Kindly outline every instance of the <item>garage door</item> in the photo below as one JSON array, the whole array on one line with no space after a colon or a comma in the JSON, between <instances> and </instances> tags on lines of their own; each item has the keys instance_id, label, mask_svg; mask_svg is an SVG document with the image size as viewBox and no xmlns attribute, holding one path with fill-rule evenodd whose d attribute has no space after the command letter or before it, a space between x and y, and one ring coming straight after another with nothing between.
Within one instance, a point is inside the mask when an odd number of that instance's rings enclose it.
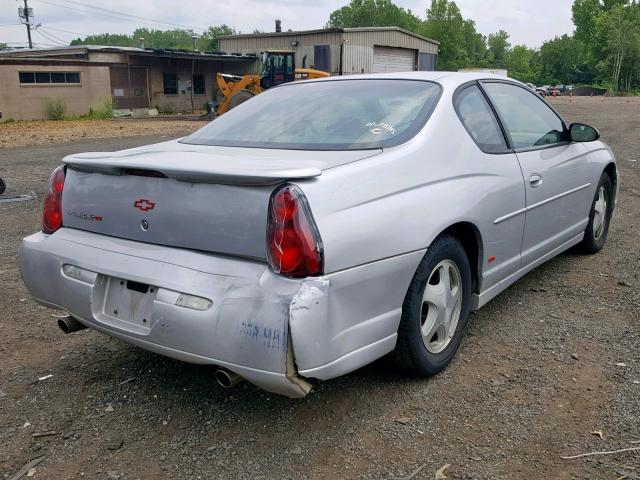
<instances>
[{"instance_id":1,"label":"garage door","mask_svg":"<svg viewBox=\"0 0 640 480\"><path fill-rule=\"evenodd\" d=\"M413 71L415 68L415 50L400 48L382 47L374 46L374 58L373 73L399 72L402 71Z\"/></svg>"}]
</instances>

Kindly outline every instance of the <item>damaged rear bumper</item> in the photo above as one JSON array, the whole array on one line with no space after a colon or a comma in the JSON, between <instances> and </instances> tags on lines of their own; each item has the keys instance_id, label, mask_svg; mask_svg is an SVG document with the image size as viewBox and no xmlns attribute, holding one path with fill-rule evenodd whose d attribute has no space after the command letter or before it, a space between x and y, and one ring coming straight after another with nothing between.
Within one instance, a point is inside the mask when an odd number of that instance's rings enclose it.
<instances>
[{"instance_id":1,"label":"damaged rear bumper","mask_svg":"<svg viewBox=\"0 0 640 480\"><path fill-rule=\"evenodd\" d=\"M274 274L263 264L123 240L71 229L62 229L52 235L36 234L24 239L20 254L20 264L24 282L33 297L48 306L64 310L87 326L151 351L190 363L216 365L225 367L264 389L292 397L304 396L311 387L296 375L288 333L289 304L300 288L300 282L290 281ZM175 304L181 295L210 300L210 307L204 311ZM128 281L140 291L139 285L149 285L146 294L127 288Z\"/></svg>"},{"instance_id":2,"label":"damaged rear bumper","mask_svg":"<svg viewBox=\"0 0 640 480\"><path fill-rule=\"evenodd\" d=\"M145 349L186 362L225 367L265 390L293 397L306 396L311 387L304 377L329 379L357 369L394 349L402 301L410 278L405 280L408 265L423 254L407 255L393 261L383 261L329 276L294 280L274 274L264 263L125 240L63 227L53 235L35 234L24 239L21 246L20 265L24 282L33 297L47 306L64 310L87 326ZM382 291L371 286L390 285Z\"/></svg>"}]
</instances>

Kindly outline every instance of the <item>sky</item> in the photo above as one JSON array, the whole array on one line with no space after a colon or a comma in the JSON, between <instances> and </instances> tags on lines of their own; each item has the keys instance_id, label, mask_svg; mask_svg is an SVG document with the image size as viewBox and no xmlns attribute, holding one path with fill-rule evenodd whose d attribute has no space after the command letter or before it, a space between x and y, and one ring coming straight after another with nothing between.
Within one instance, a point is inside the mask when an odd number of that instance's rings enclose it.
<instances>
[{"instance_id":1,"label":"sky","mask_svg":"<svg viewBox=\"0 0 640 480\"><path fill-rule=\"evenodd\" d=\"M179 0L74 0L29 0L29 7L34 9L35 21L42 25L33 35L33 41L44 46L53 46L87 34L104 33L130 33L139 26L160 29L169 29L178 26L193 28L196 32L211 25L227 24L248 34L255 29L272 32L275 18L281 18L283 29L300 30L322 28L327 21L331 12L348 3L348 0ZM509 33L511 45L524 44L537 49L545 40L574 31L571 19L571 0L456 0L464 17L474 19L478 30L485 35L503 29ZM11 46L22 46L26 40L26 27L18 24L18 7L23 5L23 0L0 0L0 43L7 43ZM410 9L421 18L425 17L430 0L395 0L396 5ZM139 18L124 18L107 10L125 13ZM91 5L103 10L89 9L83 5Z\"/></svg>"}]
</instances>

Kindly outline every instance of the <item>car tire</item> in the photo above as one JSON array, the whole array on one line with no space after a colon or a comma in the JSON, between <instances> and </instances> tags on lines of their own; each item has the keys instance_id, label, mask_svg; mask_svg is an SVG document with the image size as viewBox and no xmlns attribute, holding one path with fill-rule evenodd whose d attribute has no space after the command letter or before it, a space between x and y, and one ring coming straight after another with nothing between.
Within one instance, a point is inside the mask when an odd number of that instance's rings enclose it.
<instances>
[{"instance_id":1,"label":"car tire","mask_svg":"<svg viewBox=\"0 0 640 480\"><path fill-rule=\"evenodd\" d=\"M0 178L0 195L3 194L6 188L6 185L2 178Z\"/></svg>"},{"instance_id":2,"label":"car tire","mask_svg":"<svg viewBox=\"0 0 640 480\"><path fill-rule=\"evenodd\" d=\"M251 91L243 89L237 92L232 98L229 103L228 111L236 107L255 96Z\"/></svg>"},{"instance_id":3,"label":"car tire","mask_svg":"<svg viewBox=\"0 0 640 480\"><path fill-rule=\"evenodd\" d=\"M470 307L472 282L468 257L461 243L455 237L444 235L437 238L429 248L419 265L410 285L404 301L395 352L396 362L406 373L425 377L437 374L449 364L459 347L468 319Z\"/></svg>"},{"instance_id":4,"label":"car tire","mask_svg":"<svg viewBox=\"0 0 640 480\"><path fill-rule=\"evenodd\" d=\"M600 179L591 207L589 215L589 221L585 230L584 238L579 245L579 250L588 254L594 254L600 251L603 247L606 241L610 222L613 211L613 187L608 173L603 173Z\"/></svg>"}]
</instances>

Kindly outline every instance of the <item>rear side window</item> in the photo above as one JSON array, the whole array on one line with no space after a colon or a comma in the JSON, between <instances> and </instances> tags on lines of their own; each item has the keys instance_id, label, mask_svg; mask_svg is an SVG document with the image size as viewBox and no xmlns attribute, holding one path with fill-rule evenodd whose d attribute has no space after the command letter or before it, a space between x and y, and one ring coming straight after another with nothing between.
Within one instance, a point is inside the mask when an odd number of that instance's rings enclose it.
<instances>
[{"instance_id":1,"label":"rear side window","mask_svg":"<svg viewBox=\"0 0 640 480\"><path fill-rule=\"evenodd\" d=\"M563 122L553 110L536 94L524 88L511 84L495 82L487 82L482 84L484 88L503 120L505 128L509 134L513 148L518 149L532 148L556 144L567 140Z\"/></svg>"},{"instance_id":2,"label":"rear side window","mask_svg":"<svg viewBox=\"0 0 640 480\"><path fill-rule=\"evenodd\" d=\"M397 145L408 140L422 128L436 105L442 89L437 83L424 81L377 79L365 80L349 79L297 83L271 89L247 101L223 115L185 139L183 143L243 147L313 150L351 150L381 148Z\"/></svg>"},{"instance_id":3,"label":"rear side window","mask_svg":"<svg viewBox=\"0 0 640 480\"><path fill-rule=\"evenodd\" d=\"M460 119L467 130L480 149L487 153L500 153L505 152L507 148L504 137L494 114L484 96L477 85L472 85L459 92L454 101L454 105Z\"/></svg>"}]
</instances>

